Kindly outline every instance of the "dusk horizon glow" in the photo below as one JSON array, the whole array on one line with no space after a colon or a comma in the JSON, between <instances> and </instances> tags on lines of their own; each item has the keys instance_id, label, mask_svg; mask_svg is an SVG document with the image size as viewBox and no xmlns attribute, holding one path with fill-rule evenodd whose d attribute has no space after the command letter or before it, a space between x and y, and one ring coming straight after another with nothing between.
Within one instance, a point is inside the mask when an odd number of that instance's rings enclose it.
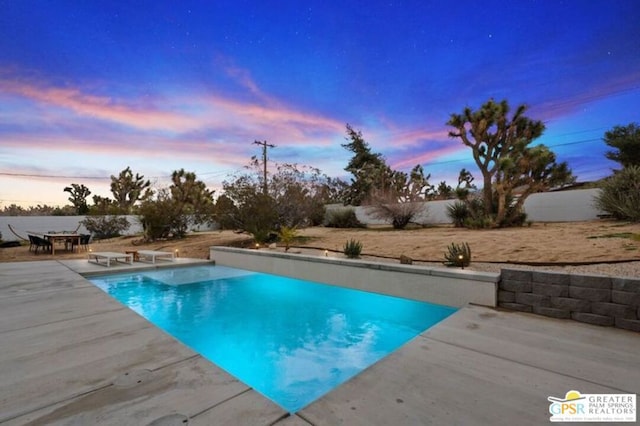
<instances>
[{"instance_id":1,"label":"dusk horizon glow","mask_svg":"<svg viewBox=\"0 0 640 426\"><path fill-rule=\"evenodd\" d=\"M331 177L350 178L344 170L352 155L344 147L347 123L362 133L374 152L381 153L392 168L405 171L421 163L433 186L444 180L454 187L460 169L467 168L482 183L469 148L449 135L448 117L468 107L476 109L489 99L507 100L513 110L520 104L528 105L527 117L545 122L546 132L535 142L548 145L560 161L567 161L579 181L592 181L609 175L619 165L605 158L604 133L617 125L640 122L640 3L634 0L541 2L534 0L442 3L418 1L378 2L281 2L229 1L144 2L107 4L69 0L52 3L11 0L3 2L0 17L0 206L70 205L63 188L73 183L84 184L96 195L110 198L109 179L127 167L151 180L155 189L169 185L172 171L182 169L193 172L219 195L222 181L243 170L253 156L262 154L253 142L265 140L277 147L269 150L269 164L290 163L315 167Z\"/></svg>"}]
</instances>

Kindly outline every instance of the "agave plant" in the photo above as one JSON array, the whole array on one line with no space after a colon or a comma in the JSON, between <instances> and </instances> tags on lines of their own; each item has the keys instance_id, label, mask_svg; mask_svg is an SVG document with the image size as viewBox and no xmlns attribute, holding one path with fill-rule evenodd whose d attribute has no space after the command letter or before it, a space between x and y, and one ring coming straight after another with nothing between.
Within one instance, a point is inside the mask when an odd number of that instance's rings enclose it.
<instances>
[{"instance_id":1,"label":"agave plant","mask_svg":"<svg viewBox=\"0 0 640 426\"><path fill-rule=\"evenodd\" d=\"M444 253L445 261L443 262L446 266L453 267L461 267L463 268L471 263L471 250L468 243L464 243L460 244L451 243L448 247L448 252Z\"/></svg>"},{"instance_id":2,"label":"agave plant","mask_svg":"<svg viewBox=\"0 0 640 426\"><path fill-rule=\"evenodd\" d=\"M352 239L345 244L343 252L349 258L359 258L360 255L362 250L362 243L359 241Z\"/></svg>"},{"instance_id":3,"label":"agave plant","mask_svg":"<svg viewBox=\"0 0 640 426\"><path fill-rule=\"evenodd\" d=\"M461 201L455 201L453 204L447 205L446 209L447 211L447 215L452 221L455 227L465 227L465 220L469 217L470 213L467 204Z\"/></svg>"}]
</instances>

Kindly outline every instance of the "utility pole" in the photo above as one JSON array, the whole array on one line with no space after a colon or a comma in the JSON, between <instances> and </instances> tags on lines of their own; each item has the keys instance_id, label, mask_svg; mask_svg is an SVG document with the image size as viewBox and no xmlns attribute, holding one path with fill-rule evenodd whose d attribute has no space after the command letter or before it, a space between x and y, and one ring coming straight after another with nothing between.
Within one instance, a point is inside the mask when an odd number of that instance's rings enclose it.
<instances>
[{"instance_id":1,"label":"utility pole","mask_svg":"<svg viewBox=\"0 0 640 426\"><path fill-rule=\"evenodd\" d=\"M255 144L262 146L263 152L262 156L263 158L263 192L266 196L268 191L267 176L267 148L275 148L276 145L268 144L266 140L261 142L256 140L254 143Z\"/></svg>"}]
</instances>

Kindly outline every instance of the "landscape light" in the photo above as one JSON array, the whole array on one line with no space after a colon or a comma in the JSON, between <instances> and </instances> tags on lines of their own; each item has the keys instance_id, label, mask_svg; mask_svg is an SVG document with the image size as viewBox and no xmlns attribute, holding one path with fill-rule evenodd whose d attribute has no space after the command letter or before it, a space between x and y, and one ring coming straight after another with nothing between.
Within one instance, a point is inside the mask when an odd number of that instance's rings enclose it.
<instances>
[{"instance_id":1,"label":"landscape light","mask_svg":"<svg viewBox=\"0 0 640 426\"><path fill-rule=\"evenodd\" d=\"M460 263L461 269L464 269L464 258L463 254L459 254L458 257Z\"/></svg>"}]
</instances>

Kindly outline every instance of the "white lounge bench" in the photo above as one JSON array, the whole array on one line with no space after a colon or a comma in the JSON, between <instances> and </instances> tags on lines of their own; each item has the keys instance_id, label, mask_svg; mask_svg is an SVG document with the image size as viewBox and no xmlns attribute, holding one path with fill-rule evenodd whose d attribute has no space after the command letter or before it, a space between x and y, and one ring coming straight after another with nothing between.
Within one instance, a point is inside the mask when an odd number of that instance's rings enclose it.
<instances>
[{"instance_id":1,"label":"white lounge bench","mask_svg":"<svg viewBox=\"0 0 640 426\"><path fill-rule=\"evenodd\" d=\"M149 250L138 250L138 256L139 256L138 260L142 262L149 262L155 264L157 259L164 259L174 261L175 257L173 252L169 252Z\"/></svg>"},{"instance_id":2,"label":"white lounge bench","mask_svg":"<svg viewBox=\"0 0 640 426\"><path fill-rule=\"evenodd\" d=\"M94 263L101 265L104 265L108 267L111 265L111 261L126 263L133 265L133 255L129 254L114 252L90 252L88 255L88 261ZM101 260L107 261L105 263L101 263Z\"/></svg>"}]
</instances>

